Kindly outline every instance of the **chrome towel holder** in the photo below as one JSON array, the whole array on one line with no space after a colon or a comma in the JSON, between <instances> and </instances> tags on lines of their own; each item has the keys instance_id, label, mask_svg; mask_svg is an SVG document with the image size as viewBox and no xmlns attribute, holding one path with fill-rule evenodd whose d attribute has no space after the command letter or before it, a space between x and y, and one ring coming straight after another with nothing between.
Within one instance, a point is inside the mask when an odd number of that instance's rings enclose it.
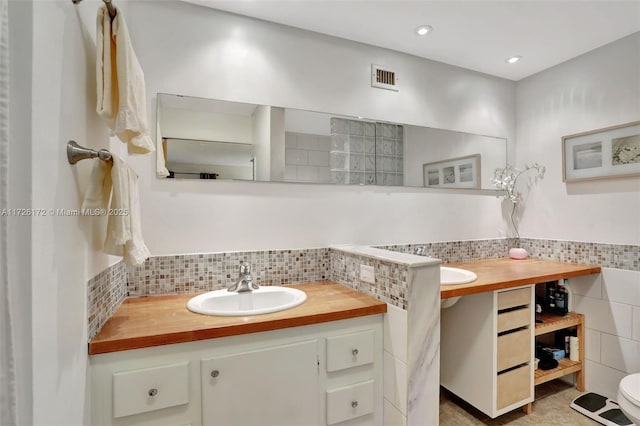
<instances>
[{"instance_id":1,"label":"chrome towel holder","mask_svg":"<svg viewBox=\"0 0 640 426\"><path fill-rule=\"evenodd\" d=\"M111 0L103 0L107 8L109 14L112 20L114 19L117 13L113 5ZM83 0L71 0L73 4L78 4Z\"/></svg>"},{"instance_id":2,"label":"chrome towel holder","mask_svg":"<svg viewBox=\"0 0 640 426\"><path fill-rule=\"evenodd\" d=\"M79 161L85 159L94 158L98 158L104 161L108 161L112 160L112 156L110 152L105 149L95 150L87 148L80 146L76 141L70 140L67 144L67 159L70 164L75 164Z\"/></svg>"}]
</instances>

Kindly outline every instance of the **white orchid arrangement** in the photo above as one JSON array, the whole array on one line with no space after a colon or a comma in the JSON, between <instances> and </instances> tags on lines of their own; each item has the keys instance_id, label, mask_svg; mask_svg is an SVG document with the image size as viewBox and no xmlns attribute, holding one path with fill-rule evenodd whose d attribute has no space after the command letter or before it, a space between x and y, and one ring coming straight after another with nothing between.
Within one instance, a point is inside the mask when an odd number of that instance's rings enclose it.
<instances>
[{"instance_id":1,"label":"white orchid arrangement","mask_svg":"<svg viewBox=\"0 0 640 426\"><path fill-rule=\"evenodd\" d=\"M518 203L522 201L522 194L516 191L516 183L519 177L524 173L530 170L534 170L537 172L534 179L543 179L546 170L544 166L537 163L532 163L534 164L526 165L525 169L521 170L509 165L504 168L499 168L495 170L494 178L492 180L497 189L506 192L506 197L512 202L512 210L510 215L513 226L517 236L519 239L519 233L514 218L514 214Z\"/></svg>"}]
</instances>

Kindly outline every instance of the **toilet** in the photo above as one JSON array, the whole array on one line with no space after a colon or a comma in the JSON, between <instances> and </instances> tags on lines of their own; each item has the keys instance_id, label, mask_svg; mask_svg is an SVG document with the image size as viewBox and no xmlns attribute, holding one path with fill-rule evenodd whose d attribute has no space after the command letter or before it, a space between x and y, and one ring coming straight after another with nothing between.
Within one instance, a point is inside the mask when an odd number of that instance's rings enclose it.
<instances>
[{"instance_id":1,"label":"toilet","mask_svg":"<svg viewBox=\"0 0 640 426\"><path fill-rule=\"evenodd\" d=\"M636 374L632 374L625 377L620 381L618 392L618 399L617 401L621 410L625 414L628 419L637 425L640 425L640 373Z\"/></svg>"}]
</instances>

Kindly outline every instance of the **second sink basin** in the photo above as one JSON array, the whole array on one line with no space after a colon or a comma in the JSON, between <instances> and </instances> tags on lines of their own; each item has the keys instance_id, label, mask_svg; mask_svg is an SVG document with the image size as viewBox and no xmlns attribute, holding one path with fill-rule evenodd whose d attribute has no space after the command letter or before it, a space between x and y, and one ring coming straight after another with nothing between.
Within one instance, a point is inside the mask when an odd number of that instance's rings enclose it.
<instances>
[{"instance_id":1,"label":"second sink basin","mask_svg":"<svg viewBox=\"0 0 640 426\"><path fill-rule=\"evenodd\" d=\"M306 302L307 294L300 290L289 287L275 286L263 286L256 290L245 292L230 292L225 289L208 292L197 296L188 301L187 308L193 312L207 315L228 316L248 316L276 312L292 308Z\"/></svg>"},{"instance_id":2,"label":"second sink basin","mask_svg":"<svg viewBox=\"0 0 640 426\"><path fill-rule=\"evenodd\" d=\"M441 266L441 285L449 285L464 284L472 282L476 280L477 276L474 272L463 269L443 266Z\"/></svg>"}]
</instances>

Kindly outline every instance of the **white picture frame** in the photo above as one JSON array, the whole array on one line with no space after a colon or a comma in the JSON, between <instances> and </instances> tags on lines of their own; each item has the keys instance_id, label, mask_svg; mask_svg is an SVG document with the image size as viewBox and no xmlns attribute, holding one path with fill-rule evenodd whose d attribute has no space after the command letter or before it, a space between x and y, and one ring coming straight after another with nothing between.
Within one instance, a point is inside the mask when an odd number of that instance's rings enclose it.
<instances>
[{"instance_id":1,"label":"white picture frame","mask_svg":"<svg viewBox=\"0 0 640 426\"><path fill-rule=\"evenodd\" d=\"M423 186L428 187L471 189L479 189L481 186L481 154L474 154L468 156L460 157L427 163L423 163Z\"/></svg>"},{"instance_id":2,"label":"white picture frame","mask_svg":"<svg viewBox=\"0 0 640 426\"><path fill-rule=\"evenodd\" d=\"M562 137L563 181L568 183L587 180L636 176L640 175L640 120L629 123L575 134Z\"/></svg>"}]
</instances>

